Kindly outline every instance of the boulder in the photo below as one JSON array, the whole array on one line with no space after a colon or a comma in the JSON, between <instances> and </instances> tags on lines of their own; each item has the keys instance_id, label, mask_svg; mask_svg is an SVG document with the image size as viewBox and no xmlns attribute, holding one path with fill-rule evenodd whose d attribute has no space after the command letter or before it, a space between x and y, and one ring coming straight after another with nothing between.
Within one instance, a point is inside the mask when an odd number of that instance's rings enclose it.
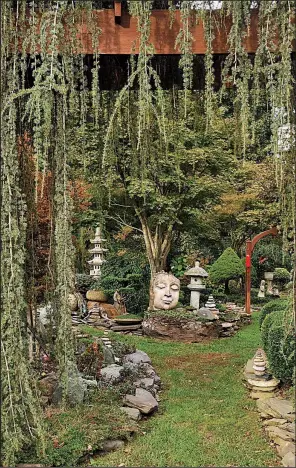
<instances>
[{"instance_id":1,"label":"boulder","mask_svg":"<svg viewBox=\"0 0 296 468\"><path fill-rule=\"evenodd\" d=\"M109 452L120 449L121 448L124 446L124 441L120 440L106 440L103 444L102 450L108 452Z\"/></svg>"},{"instance_id":2,"label":"boulder","mask_svg":"<svg viewBox=\"0 0 296 468\"><path fill-rule=\"evenodd\" d=\"M141 378L143 379L139 379L134 382L134 386L144 388L149 391L150 389L151 391L154 387L154 379L152 378Z\"/></svg>"},{"instance_id":3,"label":"boulder","mask_svg":"<svg viewBox=\"0 0 296 468\"><path fill-rule=\"evenodd\" d=\"M107 302L108 298L106 294L103 291L99 290L88 290L86 294L86 299L90 301L103 302Z\"/></svg>"},{"instance_id":4,"label":"boulder","mask_svg":"<svg viewBox=\"0 0 296 468\"><path fill-rule=\"evenodd\" d=\"M101 376L103 381L113 384L118 382L122 380L121 372L125 369L121 366L116 364L112 364L108 366L101 369Z\"/></svg>"},{"instance_id":5,"label":"boulder","mask_svg":"<svg viewBox=\"0 0 296 468\"><path fill-rule=\"evenodd\" d=\"M295 424L293 423L287 423L283 424L282 428L283 426L283 430L284 429L294 434L295 436Z\"/></svg>"},{"instance_id":6,"label":"boulder","mask_svg":"<svg viewBox=\"0 0 296 468\"><path fill-rule=\"evenodd\" d=\"M70 310L74 312L74 311L78 310L78 302L77 298L75 294L69 294L68 297L68 303Z\"/></svg>"},{"instance_id":7,"label":"boulder","mask_svg":"<svg viewBox=\"0 0 296 468\"><path fill-rule=\"evenodd\" d=\"M158 409L158 403L154 397L146 390L141 388L137 388L136 390L136 394L135 395L131 395L129 394L125 395L124 400L125 405L135 408L137 408L141 413L145 414L149 414L153 412Z\"/></svg>"},{"instance_id":8,"label":"boulder","mask_svg":"<svg viewBox=\"0 0 296 468\"><path fill-rule=\"evenodd\" d=\"M128 407L121 407L121 410L126 413L129 418L133 420L137 421L141 419L141 415L140 411L136 408Z\"/></svg>"},{"instance_id":9,"label":"boulder","mask_svg":"<svg viewBox=\"0 0 296 468\"><path fill-rule=\"evenodd\" d=\"M197 316L200 317L204 318L210 321L216 320L217 318L216 314L213 313L210 309L205 307L201 307L197 312Z\"/></svg>"},{"instance_id":10,"label":"boulder","mask_svg":"<svg viewBox=\"0 0 296 468\"><path fill-rule=\"evenodd\" d=\"M123 362L128 363L126 362L130 362L134 364L146 363L150 364L151 362L151 360L149 356L144 352L140 350L136 350L136 352L129 354L125 355L123 359Z\"/></svg>"},{"instance_id":11,"label":"boulder","mask_svg":"<svg viewBox=\"0 0 296 468\"><path fill-rule=\"evenodd\" d=\"M67 368L68 376L67 389L67 393L66 398L68 402L72 407L83 402L84 398L87 388L87 386L77 368L76 364L68 361ZM53 393L52 398L52 402L54 405L58 405L62 402L63 392L63 388L61 384L58 384Z\"/></svg>"},{"instance_id":12,"label":"boulder","mask_svg":"<svg viewBox=\"0 0 296 468\"><path fill-rule=\"evenodd\" d=\"M217 320L211 321L198 321L198 318L194 315L192 319L161 315L159 316L152 316L143 320L142 325L144 335L150 336L152 337L184 342L202 342L211 338L219 338L220 328Z\"/></svg>"},{"instance_id":13,"label":"boulder","mask_svg":"<svg viewBox=\"0 0 296 468\"><path fill-rule=\"evenodd\" d=\"M58 378L56 374L57 373L51 372L45 377L38 381L38 386L43 396L47 396L45 397L51 398L58 383Z\"/></svg>"},{"instance_id":14,"label":"boulder","mask_svg":"<svg viewBox=\"0 0 296 468\"><path fill-rule=\"evenodd\" d=\"M283 466L286 467L293 467L295 468L296 464L295 457L295 453L289 452L283 457L282 462Z\"/></svg>"}]
</instances>

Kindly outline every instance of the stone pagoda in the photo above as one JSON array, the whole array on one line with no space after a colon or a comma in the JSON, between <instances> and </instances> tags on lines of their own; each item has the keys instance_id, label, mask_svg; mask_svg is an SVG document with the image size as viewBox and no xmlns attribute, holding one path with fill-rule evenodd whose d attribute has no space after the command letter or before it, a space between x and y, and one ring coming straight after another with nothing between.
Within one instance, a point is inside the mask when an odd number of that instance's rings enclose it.
<instances>
[{"instance_id":1,"label":"stone pagoda","mask_svg":"<svg viewBox=\"0 0 296 468\"><path fill-rule=\"evenodd\" d=\"M93 258L87 262L90 264L91 268L90 272L90 276L99 277L101 276L101 266L105 261L104 257L104 253L108 251L108 249L102 247L102 244L107 241L101 237L101 231L100 227L97 227L95 233L95 238L90 240L93 245L94 243L94 247L88 251L93 255Z\"/></svg>"},{"instance_id":2,"label":"stone pagoda","mask_svg":"<svg viewBox=\"0 0 296 468\"><path fill-rule=\"evenodd\" d=\"M195 262L195 267L192 268L185 272L186 276L190 277L190 283L187 287L191 290L190 304L195 310L199 310L200 297L201 291L202 291L206 288L204 284L202 282L203 278L207 278L208 274L204 269L199 266L199 261Z\"/></svg>"}]
</instances>

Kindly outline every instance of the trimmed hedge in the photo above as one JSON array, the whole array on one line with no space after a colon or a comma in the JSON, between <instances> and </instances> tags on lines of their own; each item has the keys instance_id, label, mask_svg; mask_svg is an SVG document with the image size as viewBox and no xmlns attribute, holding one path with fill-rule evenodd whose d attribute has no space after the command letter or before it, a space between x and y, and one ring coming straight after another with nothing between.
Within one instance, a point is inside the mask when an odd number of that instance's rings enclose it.
<instances>
[{"instance_id":1,"label":"trimmed hedge","mask_svg":"<svg viewBox=\"0 0 296 468\"><path fill-rule=\"evenodd\" d=\"M295 337L292 328L287 335L285 330L284 319L286 312L285 310L278 310L277 314L270 314L265 317L262 325L261 334L262 344L267 356L269 363L270 369L274 376L278 378L284 382L292 380L294 371L295 349Z\"/></svg>"},{"instance_id":2,"label":"trimmed hedge","mask_svg":"<svg viewBox=\"0 0 296 468\"><path fill-rule=\"evenodd\" d=\"M259 327L261 328L264 320L266 316L273 312L284 310L288 307L288 300L283 298L284 299L277 299L269 301L269 302L262 307L261 312L259 318Z\"/></svg>"}]
</instances>

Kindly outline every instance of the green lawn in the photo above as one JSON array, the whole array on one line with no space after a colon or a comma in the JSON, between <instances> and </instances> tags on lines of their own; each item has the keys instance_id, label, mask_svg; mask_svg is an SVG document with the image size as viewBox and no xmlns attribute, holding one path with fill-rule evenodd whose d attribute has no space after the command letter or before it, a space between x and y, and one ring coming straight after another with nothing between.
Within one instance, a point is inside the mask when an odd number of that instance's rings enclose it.
<instances>
[{"instance_id":1,"label":"green lawn","mask_svg":"<svg viewBox=\"0 0 296 468\"><path fill-rule=\"evenodd\" d=\"M254 401L250 399L241 379L242 370L247 360L252 357L260 342L258 323L258 314L254 314L252 325L246 326L233 337L213 341L206 344L187 344L175 342L164 342L159 340L139 337L114 335L114 339L120 339L134 344L140 349L148 353L164 385L158 414L141 423L143 433L136 436L125 448L102 457L95 458L90 462L94 466L117 466L121 464L128 467L181 466L191 467L204 466L224 467L228 466L253 467L278 466L279 462L262 429ZM100 333L92 328L92 334ZM89 332L89 327L83 327Z\"/></svg>"}]
</instances>

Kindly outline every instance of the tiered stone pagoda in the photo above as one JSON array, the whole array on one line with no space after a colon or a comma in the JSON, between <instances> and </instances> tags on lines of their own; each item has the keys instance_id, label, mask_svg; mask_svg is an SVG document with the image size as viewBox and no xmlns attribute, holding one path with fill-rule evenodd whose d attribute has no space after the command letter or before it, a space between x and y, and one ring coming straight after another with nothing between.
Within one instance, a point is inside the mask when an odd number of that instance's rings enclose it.
<instances>
[{"instance_id":1,"label":"tiered stone pagoda","mask_svg":"<svg viewBox=\"0 0 296 468\"><path fill-rule=\"evenodd\" d=\"M90 240L93 245L94 243L94 247L88 251L93 255L93 258L87 262L91 265L90 276L100 277L101 275L101 266L105 261L104 257L104 253L108 251L108 249L102 247L102 244L107 241L101 237L101 231L100 227L97 227L95 233L95 238Z\"/></svg>"}]
</instances>

